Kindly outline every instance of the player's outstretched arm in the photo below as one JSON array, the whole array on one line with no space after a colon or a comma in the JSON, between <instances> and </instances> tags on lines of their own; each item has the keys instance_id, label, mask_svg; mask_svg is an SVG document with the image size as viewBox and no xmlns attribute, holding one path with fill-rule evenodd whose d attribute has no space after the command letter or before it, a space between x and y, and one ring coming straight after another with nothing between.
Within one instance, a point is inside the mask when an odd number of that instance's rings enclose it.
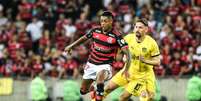
<instances>
[{"instance_id":1,"label":"player's outstretched arm","mask_svg":"<svg viewBox=\"0 0 201 101\"><path fill-rule=\"evenodd\" d=\"M126 68L127 70L130 66L131 62L131 55L128 49L122 49L123 52L126 56Z\"/></svg>"},{"instance_id":2,"label":"player's outstretched arm","mask_svg":"<svg viewBox=\"0 0 201 101\"><path fill-rule=\"evenodd\" d=\"M160 55L158 56L152 57L148 59L146 59L142 56L139 56L139 60L143 62L144 63L151 65L155 65L156 66L160 65Z\"/></svg>"},{"instance_id":3,"label":"player's outstretched arm","mask_svg":"<svg viewBox=\"0 0 201 101\"><path fill-rule=\"evenodd\" d=\"M125 66L123 74L126 76L126 79L129 78L130 74L129 76L128 70L130 66L131 62L131 55L128 49L125 48L121 50L123 51L123 52L126 56L126 60L125 65L127 66Z\"/></svg>"},{"instance_id":4,"label":"player's outstretched arm","mask_svg":"<svg viewBox=\"0 0 201 101\"><path fill-rule=\"evenodd\" d=\"M68 54L70 53L73 47L78 45L82 43L88 39L86 36L83 36L71 44L65 47L64 51Z\"/></svg>"}]
</instances>

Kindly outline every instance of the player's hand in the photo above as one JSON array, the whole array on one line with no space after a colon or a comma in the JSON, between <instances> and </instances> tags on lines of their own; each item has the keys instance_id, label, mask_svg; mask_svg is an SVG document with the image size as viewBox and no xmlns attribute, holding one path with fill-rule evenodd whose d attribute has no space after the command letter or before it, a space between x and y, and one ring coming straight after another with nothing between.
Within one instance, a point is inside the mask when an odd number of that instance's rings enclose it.
<instances>
[{"instance_id":1,"label":"player's hand","mask_svg":"<svg viewBox=\"0 0 201 101\"><path fill-rule=\"evenodd\" d=\"M64 51L66 54L70 54L71 56L72 48L71 46L66 46L64 50Z\"/></svg>"},{"instance_id":2,"label":"player's hand","mask_svg":"<svg viewBox=\"0 0 201 101\"><path fill-rule=\"evenodd\" d=\"M129 71L128 73L128 69L124 69L122 73L123 76L124 74L127 81L130 76Z\"/></svg>"}]
</instances>

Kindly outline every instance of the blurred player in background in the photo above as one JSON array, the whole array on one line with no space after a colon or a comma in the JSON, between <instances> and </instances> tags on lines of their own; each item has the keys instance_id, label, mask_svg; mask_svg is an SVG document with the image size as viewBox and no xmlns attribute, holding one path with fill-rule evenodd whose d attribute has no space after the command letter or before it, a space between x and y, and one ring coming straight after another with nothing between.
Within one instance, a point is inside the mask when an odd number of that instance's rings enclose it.
<instances>
[{"instance_id":1,"label":"blurred player in background","mask_svg":"<svg viewBox=\"0 0 201 101\"><path fill-rule=\"evenodd\" d=\"M110 81L106 87L105 90L105 95L106 95L115 89L120 86L124 86L126 88L125 89L119 99L121 101L126 101L132 96L130 95L138 96L140 97L140 101L152 101L154 97L155 91L155 77L153 69L154 65L160 65L160 56L159 58L160 53L159 48L155 40L148 35L146 35L148 31L148 23L146 19L138 19L135 24L134 27L134 31L126 36L124 38L128 44L130 53L132 54L131 64L128 71L129 71L129 78L124 75L122 76L123 69L116 74Z\"/></svg>"},{"instance_id":2,"label":"blurred player in background","mask_svg":"<svg viewBox=\"0 0 201 101\"><path fill-rule=\"evenodd\" d=\"M189 80L187 86L186 95L186 99L187 97L188 101L201 101L201 71L200 70L194 74Z\"/></svg>"},{"instance_id":3,"label":"blurred player in background","mask_svg":"<svg viewBox=\"0 0 201 101\"><path fill-rule=\"evenodd\" d=\"M92 39L91 50L91 52L89 56L88 61L85 67L84 68L84 72L83 79L80 91L81 94L87 94L91 85L95 80L96 82L96 101L102 101L102 98L104 90L104 83L105 81L110 79L112 75L112 69L111 65L116 55L117 49L120 48L127 57L126 66L128 68L130 65L130 56L127 43L125 41L122 37L120 33L113 27L113 24L114 18L111 12L105 12L104 11L100 17L100 27L94 28L92 29L86 34L70 45L65 48L65 52L69 53L70 51L71 53L72 48L82 43L88 39ZM127 69L125 69L124 73L125 73L126 76L128 74Z\"/></svg>"}]
</instances>

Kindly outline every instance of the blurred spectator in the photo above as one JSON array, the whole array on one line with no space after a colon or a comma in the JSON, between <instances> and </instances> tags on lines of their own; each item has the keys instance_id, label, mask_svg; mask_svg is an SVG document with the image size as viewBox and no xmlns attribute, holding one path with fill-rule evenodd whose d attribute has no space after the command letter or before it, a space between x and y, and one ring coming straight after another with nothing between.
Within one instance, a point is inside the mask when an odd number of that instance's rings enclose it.
<instances>
[{"instance_id":1,"label":"blurred spectator","mask_svg":"<svg viewBox=\"0 0 201 101\"><path fill-rule=\"evenodd\" d=\"M32 61L32 71L31 76L32 78L39 73L43 71L44 67L41 60L41 56L37 55L37 57L36 55Z\"/></svg>"},{"instance_id":2,"label":"blurred spectator","mask_svg":"<svg viewBox=\"0 0 201 101\"><path fill-rule=\"evenodd\" d=\"M42 26L43 28L43 21L38 20L38 18L37 17L33 17L32 22L27 25L26 29L27 33L28 31L31 37L31 39L33 43L33 49L35 53L38 53L39 44L39 40L42 36L42 30L43 32Z\"/></svg>"},{"instance_id":3,"label":"blurred spectator","mask_svg":"<svg viewBox=\"0 0 201 101\"><path fill-rule=\"evenodd\" d=\"M25 24L20 24L18 34L18 38L19 36L18 40L20 44L22 49L24 49L26 54L27 54L29 50L32 50L32 41L28 34L25 30L26 27Z\"/></svg>"},{"instance_id":4,"label":"blurred spectator","mask_svg":"<svg viewBox=\"0 0 201 101\"><path fill-rule=\"evenodd\" d=\"M44 30L44 33L43 31L42 36L39 40L39 42L38 53L42 55L43 54L46 47L50 47L51 46L50 41L51 41L50 38L50 34L49 30Z\"/></svg>"},{"instance_id":5,"label":"blurred spectator","mask_svg":"<svg viewBox=\"0 0 201 101\"><path fill-rule=\"evenodd\" d=\"M6 16L4 16L3 12L4 8L3 5L0 4L0 26L4 26L8 22L8 18ZM2 29L0 29L1 31ZM1 27L0 28L1 28Z\"/></svg>"},{"instance_id":6,"label":"blurred spectator","mask_svg":"<svg viewBox=\"0 0 201 101\"><path fill-rule=\"evenodd\" d=\"M72 80L67 80L64 82L64 86L63 89L64 87L63 92L64 94L63 101L83 101L80 94L79 87L78 83L76 81Z\"/></svg>"},{"instance_id":7,"label":"blurred spectator","mask_svg":"<svg viewBox=\"0 0 201 101\"><path fill-rule=\"evenodd\" d=\"M7 47L8 49L8 53L10 58L16 63L17 63L17 60L18 54L20 50L21 46L19 42L18 43L18 39L17 35L13 35L12 38L8 43L8 47Z\"/></svg>"},{"instance_id":8,"label":"blurred spectator","mask_svg":"<svg viewBox=\"0 0 201 101\"><path fill-rule=\"evenodd\" d=\"M63 27L65 30L65 35L71 39L74 39L72 38L76 35L74 35L77 30L75 26L76 25L73 25L72 19L68 18L70 19L66 19L68 20L68 23L64 24Z\"/></svg>"},{"instance_id":9,"label":"blurred spectator","mask_svg":"<svg viewBox=\"0 0 201 101\"><path fill-rule=\"evenodd\" d=\"M26 0L21 0L21 1L18 7L19 13L18 14L22 19L23 20L27 21L27 22L31 20L32 16L31 11L33 7L33 5Z\"/></svg>"},{"instance_id":10,"label":"blurred spectator","mask_svg":"<svg viewBox=\"0 0 201 101\"><path fill-rule=\"evenodd\" d=\"M86 12L81 12L79 19L77 20L75 24L77 31L77 35L75 35L75 39L77 39L77 37L79 37L85 34L86 30L91 28L90 21L86 18L88 18L88 13Z\"/></svg>"},{"instance_id":11,"label":"blurred spectator","mask_svg":"<svg viewBox=\"0 0 201 101\"><path fill-rule=\"evenodd\" d=\"M31 97L32 101L47 101L48 95L48 93L46 85L44 79L43 81L44 77L44 74L41 72L37 74L35 78L31 81L31 86L30 84L31 90Z\"/></svg>"},{"instance_id":12,"label":"blurred spectator","mask_svg":"<svg viewBox=\"0 0 201 101\"><path fill-rule=\"evenodd\" d=\"M59 71L57 67L53 65L52 65L51 69L47 71L47 75L53 78L58 78L59 74Z\"/></svg>"},{"instance_id":13,"label":"blurred spectator","mask_svg":"<svg viewBox=\"0 0 201 101\"><path fill-rule=\"evenodd\" d=\"M196 72L195 74L188 82L186 94L186 98L190 101L200 101L201 99L201 89L200 91L201 87L201 77L200 79L201 75L201 72L199 71L200 72Z\"/></svg>"},{"instance_id":14,"label":"blurred spectator","mask_svg":"<svg viewBox=\"0 0 201 101\"><path fill-rule=\"evenodd\" d=\"M31 72L31 68L29 64L29 60L27 58L26 60L22 60L24 61L22 62L17 66L19 66L17 71L18 75L18 79L25 80L23 79L28 79L24 77L30 77Z\"/></svg>"},{"instance_id":15,"label":"blurred spectator","mask_svg":"<svg viewBox=\"0 0 201 101\"><path fill-rule=\"evenodd\" d=\"M201 61L201 43L200 46L197 47L196 52L196 53L193 57L194 60Z\"/></svg>"},{"instance_id":16,"label":"blurred spectator","mask_svg":"<svg viewBox=\"0 0 201 101\"><path fill-rule=\"evenodd\" d=\"M63 66L61 67L63 67L60 72L59 77L60 79L62 76L62 74L65 78L69 77L73 79L77 79L79 74L78 67L78 65L76 61L70 56L69 56L66 62L64 62Z\"/></svg>"}]
</instances>

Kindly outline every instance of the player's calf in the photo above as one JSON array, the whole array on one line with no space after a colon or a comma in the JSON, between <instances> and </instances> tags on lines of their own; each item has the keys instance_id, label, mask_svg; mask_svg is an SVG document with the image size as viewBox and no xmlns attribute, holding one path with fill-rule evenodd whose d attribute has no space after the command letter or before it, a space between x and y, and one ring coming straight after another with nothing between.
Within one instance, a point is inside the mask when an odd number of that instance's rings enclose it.
<instances>
[{"instance_id":1,"label":"player's calf","mask_svg":"<svg viewBox=\"0 0 201 101\"><path fill-rule=\"evenodd\" d=\"M101 83L97 84L96 98L96 101L102 101L103 100L104 90L104 83Z\"/></svg>"}]
</instances>

